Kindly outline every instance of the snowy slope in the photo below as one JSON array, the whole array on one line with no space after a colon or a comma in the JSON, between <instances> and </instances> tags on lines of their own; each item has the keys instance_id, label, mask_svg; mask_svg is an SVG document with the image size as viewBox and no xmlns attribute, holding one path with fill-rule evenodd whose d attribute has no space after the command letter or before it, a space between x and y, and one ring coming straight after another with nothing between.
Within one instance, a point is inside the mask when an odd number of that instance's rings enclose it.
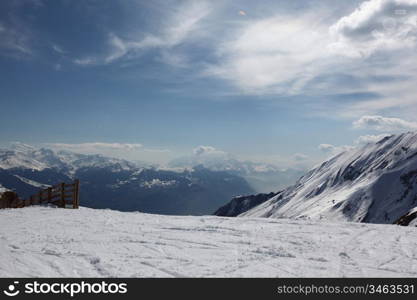
<instances>
[{"instance_id":1,"label":"snowy slope","mask_svg":"<svg viewBox=\"0 0 417 300\"><path fill-rule=\"evenodd\" d=\"M417 205L417 132L403 134L387 137L376 143L342 153L323 163L306 174L293 186L286 189L269 200L250 210L240 216L267 217L278 217L336 220L341 221L352 221L378 223L392 223Z\"/></svg>"},{"instance_id":2,"label":"snowy slope","mask_svg":"<svg viewBox=\"0 0 417 300\"><path fill-rule=\"evenodd\" d=\"M0 168L5 169L17 168L21 168L37 170L42 170L48 167L48 165L44 163L39 161L32 157L29 157L24 153L18 151L14 151L6 149L0 149Z\"/></svg>"},{"instance_id":3,"label":"snowy slope","mask_svg":"<svg viewBox=\"0 0 417 300\"><path fill-rule=\"evenodd\" d=\"M32 186L36 187L40 189L44 189L50 187L51 187L51 185L40 183L36 181L32 180L29 179L18 175L13 175L17 178L23 182Z\"/></svg>"},{"instance_id":4,"label":"snowy slope","mask_svg":"<svg viewBox=\"0 0 417 300\"><path fill-rule=\"evenodd\" d=\"M324 223L320 222L250 218L193 217L165 216L91 209L69 210L44 207L29 207L21 209L0 210L0 277L25 277L30 276L53 277L92 276L107 277L198 277L205 276L238 277L268 277L283 276L288 277L390 276L417 277L417 229L413 227L350 223Z\"/></svg>"}]
</instances>

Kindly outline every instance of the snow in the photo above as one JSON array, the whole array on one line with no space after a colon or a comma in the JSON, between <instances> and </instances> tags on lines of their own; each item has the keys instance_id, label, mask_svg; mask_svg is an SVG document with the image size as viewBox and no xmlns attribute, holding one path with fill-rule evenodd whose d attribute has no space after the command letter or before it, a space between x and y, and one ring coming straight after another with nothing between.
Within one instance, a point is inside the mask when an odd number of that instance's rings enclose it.
<instances>
[{"instance_id":1,"label":"snow","mask_svg":"<svg viewBox=\"0 0 417 300\"><path fill-rule=\"evenodd\" d=\"M0 277L185 277L369 277L417 277L417 227L352 223L332 223L316 221L258 218L226 218L211 216L167 216L82 208L76 210L37 206L18 209L0 209Z\"/></svg>"},{"instance_id":2,"label":"snow","mask_svg":"<svg viewBox=\"0 0 417 300\"><path fill-rule=\"evenodd\" d=\"M48 167L46 164L26 155L28 154L17 151L11 151L3 149L0 149L0 168L3 169L20 168L38 170L42 170Z\"/></svg>"},{"instance_id":3,"label":"snow","mask_svg":"<svg viewBox=\"0 0 417 300\"><path fill-rule=\"evenodd\" d=\"M159 179L153 179L149 181L145 181L140 184L140 186L146 188L151 189L155 187L161 187L159 188L169 187L176 184L178 182L175 180L168 180L164 181Z\"/></svg>"},{"instance_id":4,"label":"snow","mask_svg":"<svg viewBox=\"0 0 417 300\"><path fill-rule=\"evenodd\" d=\"M296 184L286 189L274 197L244 213L240 216L308 219L312 220L349 221L379 223L392 223L407 212L411 208L416 206L417 200L417 138L416 131L402 134L389 136L376 143L368 144L363 147L349 150L334 157L314 168L298 180Z\"/></svg>"},{"instance_id":5,"label":"snow","mask_svg":"<svg viewBox=\"0 0 417 300\"><path fill-rule=\"evenodd\" d=\"M412 226L417 227L417 219L413 219L408 225L408 226Z\"/></svg>"},{"instance_id":6,"label":"snow","mask_svg":"<svg viewBox=\"0 0 417 300\"><path fill-rule=\"evenodd\" d=\"M257 193L268 193L272 191L280 190L290 185L294 184L297 179L305 172L304 167L302 170L296 169L284 169L269 163L258 162L238 159L227 153L221 152L204 152L197 155L181 157L173 160L168 163L168 169L187 169L191 170L196 167L201 166L212 171L223 171L243 177Z\"/></svg>"},{"instance_id":7,"label":"snow","mask_svg":"<svg viewBox=\"0 0 417 300\"><path fill-rule=\"evenodd\" d=\"M38 149L29 145L19 143L15 143L8 149L0 149L0 169L12 169L14 168L29 169L40 171L48 168L52 168L65 171L70 175L74 174L76 170L87 167L110 168L115 172L123 170L136 170L138 167L134 163L121 159L107 157L96 154L81 154L63 150L59 151L43 148Z\"/></svg>"},{"instance_id":8,"label":"snow","mask_svg":"<svg viewBox=\"0 0 417 300\"><path fill-rule=\"evenodd\" d=\"M168 167L179 168L186 168L191 169L196 166L201 165L213 171L232 171L242 175L249 175L255 173L284 172L274 165L266 163L255 162L251 161L245 161L234 158L233 156L227 153L221 152L216 152L214 153L204 153L192 156L181 157L173 160L168 164Z\"/></svg>"},{"instance_id":9,"label":"snow","mask_svg":"<svg viewBox=\"0 0 417 300\"><path fill-rule=\"evenodd\" d=\"M24 177L17 175L13 175L17 178L23 182L33 186L36 187L43 189L50 187L51 187L51 185L40 183L36 181L28 179Z\"/></svg>"}]
</instances>

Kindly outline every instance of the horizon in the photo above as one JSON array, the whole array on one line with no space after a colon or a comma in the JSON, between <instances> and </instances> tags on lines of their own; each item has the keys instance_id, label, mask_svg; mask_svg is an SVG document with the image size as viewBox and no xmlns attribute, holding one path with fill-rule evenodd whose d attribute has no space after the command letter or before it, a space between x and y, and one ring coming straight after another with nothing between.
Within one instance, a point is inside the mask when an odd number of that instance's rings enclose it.
<instances>
[{"instance_id":1,"label":"horizon","mask_svg":"<svg viewBox=\"0 0 417 300\"><path fill-rule=\"evenodd\" d=\"M54 151L55 153L64 152L85 155L98 156L106 158L124 160L145 167L172 170L181 170L191 168L199 165L203 165L210 160L223 162L228 160L237 161L243 163L251 163L274 167L281 171L296 170L305 171L306 169L302 166L296 166L293 168L279 168L279 166L272 163L252 160L245 160L227 153L215 150L216 149L209 149L204 152L200 152L202 148L207 148L203 146L196 147L189 155L175 157L166 163L158 163L155 161L144 161L132 159L125 155L126 152L121 151L120 147L124 148L127 145L96 143L83 144L84 148L78 146L74 149L71 148L72 144L67 147L67 145L43 144L29 144L17 141L13 142L4 143L0 146L0 150L24 151L21 147L35 151L44 149ZM172 166L173 162L182 165L180 166Z\"/></svg>"},{"instance_id":2,"label":"horizon","mask_svg":"<svg viewBox=\"0 0 417 300\"><path fill-rule=\"evenodd\" d=\"M206 1L157 1L150 3L143 1L86 1L80 2L29 0L25 1L4 1L0 3L0 60L2 80L2 102L5 112L1 119L0 146L14 141L83 153L91 153L164 165L176 158L204 153L226 155L240 160L268 163L284 168L308 168L343 150L380 139L388 134L417 129L415 100L417 72L412 66L415 59L417 23L417 1L361 1L337 2L326 0L319 3L310 0L277 3L273 1L254 3L250 1L213 3Z\"/></svg>"}]
</instances>

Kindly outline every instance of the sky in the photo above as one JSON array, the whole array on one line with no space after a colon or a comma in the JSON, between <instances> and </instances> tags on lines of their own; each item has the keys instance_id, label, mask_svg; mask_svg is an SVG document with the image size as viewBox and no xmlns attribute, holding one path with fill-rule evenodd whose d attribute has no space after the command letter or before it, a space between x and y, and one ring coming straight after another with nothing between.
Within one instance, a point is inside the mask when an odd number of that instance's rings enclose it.
<instances>
[{"instance_id":1,"label":"sky","mask_svg":"<svg viewBox=\"0 0 417 300\"><path fill-rule=\"evenodd\" d=\"M417 129L417 55L417 0L372 0L368 1L302 0L223 1L181 0L150 1L140 0L89 0L81 1L59 0L5 0L0 2L0 103L2 110L0 121L0 145L15 141L84 153L96 153L163 164L179 156L226 153L240 159L267 162L284 167L309 167L335 153L375 141L388 134Z\"/></svg>"}]
</instances>

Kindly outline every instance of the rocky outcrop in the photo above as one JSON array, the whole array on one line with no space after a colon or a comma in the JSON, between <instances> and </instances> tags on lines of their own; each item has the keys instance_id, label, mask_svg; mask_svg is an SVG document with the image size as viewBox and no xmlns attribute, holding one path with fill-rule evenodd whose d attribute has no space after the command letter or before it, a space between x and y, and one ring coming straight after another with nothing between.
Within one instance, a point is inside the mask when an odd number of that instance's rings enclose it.
<instances>
[{"instance_id":1,"label":"rocky outcrop","mask_svg":"<svg viewBox=\"0 0 417 300\"><path fill-rule=\"evenodd\" d=\"M404 226L417 226L417 208L415 208L411 210L406 214L401 217L396 221L395 220L394 224Z\"/></svg>"},{"instance_id":2,"label":"rocky outcrop","mask_svg":"<svg viewBox=\"0 0 417 300\"><path fill-rule=\"evenodd\" d=\"M279 193L270 192L272 193L262 193L254 195L244 196L238 196L233 198L230 202L223 206L218 209L213 215L229 217L234 217L260 204L277 195Z\"/></svg>"}]
</instances>

